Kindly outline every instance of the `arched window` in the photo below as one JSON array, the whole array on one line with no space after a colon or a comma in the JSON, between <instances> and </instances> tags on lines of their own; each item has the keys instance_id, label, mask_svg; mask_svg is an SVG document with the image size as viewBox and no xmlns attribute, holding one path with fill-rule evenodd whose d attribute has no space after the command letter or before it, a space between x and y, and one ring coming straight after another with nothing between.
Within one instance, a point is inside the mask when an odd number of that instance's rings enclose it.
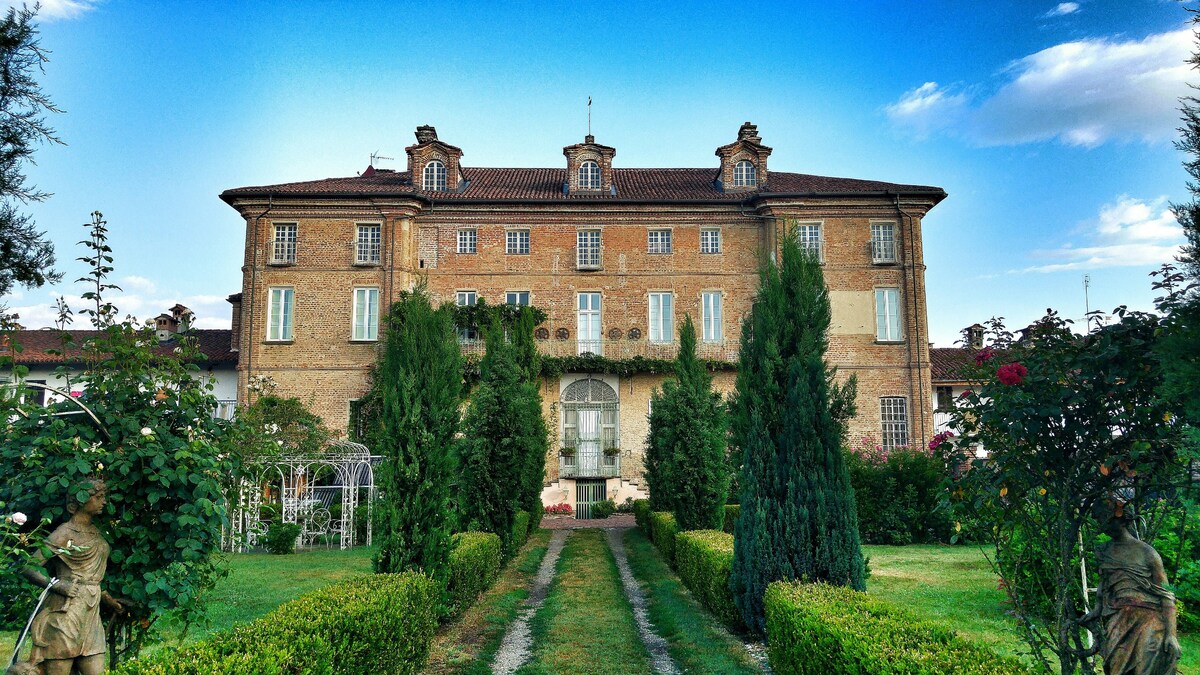
<instances>
[{"instance_id":1,"label":"arched window","mask_svg":"<svg viewBox=\"0 0 1200 675\"><path fill-rule=\"evenodd\" d=\"M565 454L560 469L560 475L567 477L611 477L619 475L619 464L616 457L621 445L619 433L619 401L617 392L608 384L599 379L588 378L574 381L564 389L561 396L563 448L571 448L571 453Z\"/></svg>"},{"instance_id":2,"label":"arched window","mask_svg":"<svg viewBox=\"0 0 1200 675\"><path fill-rule=\"evenodd\" d=\"M423 171L423 189L430 191L444 191L447 187L447 171L444 163L438 160L434 160L426 164Z\"/></svg>"},{"instance_id":3,"label":"arched window","mask_svg":"<svg viewBox=\"0 0 1200 675\"><path fill-rule=\"evenodd\" d=\"M580 189L600 189L601 185L600 169L596 161L587 160L582 163L579 168L579 172L578 181Z\"/></svg>"},{"instance_id":4,"label":"arched window","mask_svg":"<svg viewBox=\"0 0 1200 675\"><path fill-rule=\"evenodd\" d=\"M735 187L752 186L756 186L756 169L752 162L745 160L741 160L735 166L733 183Z\"/></svg>"}]
</instances>

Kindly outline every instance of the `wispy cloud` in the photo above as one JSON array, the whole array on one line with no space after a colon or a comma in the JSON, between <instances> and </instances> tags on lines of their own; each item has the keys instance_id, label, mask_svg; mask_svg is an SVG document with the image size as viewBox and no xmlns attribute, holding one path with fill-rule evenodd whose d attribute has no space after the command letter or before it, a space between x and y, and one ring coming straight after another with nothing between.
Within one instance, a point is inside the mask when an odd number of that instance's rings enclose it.
<instances>
[{"instance_id":1,"label":"wispy cloud","mask_svg":"<svg viewBox=\"0 0 1200 675\"><path fill-rule=\"evenodd\" d=\"M1076 13L1080 11L1080 7L1079 3L1073 2L1063 2L1058 4L1052 9L1042 15L1045 18L1053 18Z\"/></svg>"},{"instance_id":2,"label":"wispy cloud","mask_svg":"<svg viewBox=\"0 0 1200 675\"><path fill-rule=\"evenodd\" d=\"M907 92L884 109L888 117L899 128L920 137L939 130L981 146L1009 145L1053 140L1071 146L1093 147L1112 140L1168 141L1176 136L1179 97L1189 94L1187 80L1190 71L1185 61L1190 55L1193 37L1190 28L1147 36L1141 40L1089 39L1058 44L1018 60L1001 70L1002 83L988 95L972 95L986 88L982 85L942 85L929 81Z\"/></svg>"},{"instance_id":3,"label":"wispy cloud","mask_svg":"<svg viewBox=\"0 0 1200 675\"><path fill-rule=\"evenodd\" d=\"M93 10L100 4L101 0L41 0L38 16L41 20L48 21L76 19ZM33 6L34 2L25 2L17 0L0 0L0 7L6 8L19 7L23 5Z\"/></svg>"},{"instance_id":4,"label":"wispy cloud","mask_svg":"<svg viewBox=\"0 0 1200 675\"><path fill-rule=\"evenodd\" d=\"M1102 206L1097 217L1086 223L1082 231L1085 241L1081 247L1070 244L1054 249L1033 251L1033 257L1051 261L1046 263L1009 271L1013 273L1037 272L1042 273L1111 267L1156 265L1172 261L1179 253L1184 237L1182 228L1171 211L1166 196L1148 202L1121 194L1116 201Z\"/></svg>"},{"instance_id":5,"label":"wispy cloud","mask_svg":"<svg viewBox=\"0 0 1200 675\"><path fill-rule=\"evenodd\" d=\"M117 306L120 318L130 314L142 321L150 319L178 303L190 308L195 314L196 319L193 325L198 328L229 328L231 324L231 307L222 295L183 295L170 291L160 292L152 281L139 277L126 277L122 279L124 292L114 292L107 295L105 299ZM11 306L9 312L19 315L18 322L30 330L53 326L57 316L53 304L35 305L18 305L12 296L5 296ZM83 299L77 295L62 296L75 313L75 319L70 328L83 329L90 328L86 317L79 314L80 310L94 306L92 302ZM129 279L141 279L149 290L135 290Z\"/></svg>"}]
</instances>

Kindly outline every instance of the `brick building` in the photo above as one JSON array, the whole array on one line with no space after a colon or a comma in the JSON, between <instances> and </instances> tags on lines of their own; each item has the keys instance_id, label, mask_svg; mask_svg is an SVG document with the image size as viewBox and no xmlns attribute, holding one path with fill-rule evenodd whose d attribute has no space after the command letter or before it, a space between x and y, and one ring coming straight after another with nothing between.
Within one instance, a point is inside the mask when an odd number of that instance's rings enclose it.
<instances>
[{"instance_id":1,"label":"brick building","mask_svg":"<svg viewBox=\"0 0 1200 675\"><path fill-rule=\"evenodd\" d=\"M804 244L819 250L834 307L829 356L843 377L858 374L858 414L850 432L889 445L925 444L932 431L932 412L920 219L946 196L942 188L768 171L771 152L748 122L732 143L717 148L715 167L647 169L613 167L616 149L596 143L592 136L564 148L565 166L558 168L474 168L462 165L463 150L440 140L432 126L418 127L405 172L369 168L359 176L231 189L220 196L246 220L243 289L234 306L234 332L240 335L239 400L246 401L248 376L271 376L283 394L300 397L337 430L347 428L353 402L365 392L376 351L380 311L423 277L438 302L533 303L549 315L537 333L542 351L551 355L600 354L609 359L672 358L683 316L690 313L701 334L701 356L736 363L741 321L751 306L760 261L776 250L784 229L793 226ZM603 494L621 500L638 492L650 394L663 381L660 375L571 372L544 382L543 394L555 449L548 461L546 503L586 503ZM733 389L732 365L715 376L719 389ZM464 349L477 349L470 334L463 333ZM559 456L561 447L575 448L572 456Z\"/></svg>"}]
</instances>

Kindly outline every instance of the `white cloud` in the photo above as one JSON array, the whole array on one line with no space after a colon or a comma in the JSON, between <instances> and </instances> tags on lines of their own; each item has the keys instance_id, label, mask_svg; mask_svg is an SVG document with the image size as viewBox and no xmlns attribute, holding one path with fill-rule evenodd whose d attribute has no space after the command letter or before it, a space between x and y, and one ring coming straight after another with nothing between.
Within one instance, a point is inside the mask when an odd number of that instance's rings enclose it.
<instances>
[{"instance_id":1,"label":"white cloud","mask_svg":"<svg viewBox=\"0 0 1200 675\"><path fill-rule=\"evenodd\" d=\"M1184 236L1182 228L1171 211L1166 196L1148 202L1121 194L1115 202L1102 206L1097 217L1085 224L1086 245L1077 247L1069 244L1056 249L1033 251L1034 257L1056 261L1010 271L1014 273L1039 272L1044 273L1084 269L1126 266L1151 266L1169 262L1179 255Z\"/></svg>"},{"instance_id":2,"label":"white cloud","mask_svg":"<svg viewBox=\"0 0 1200 675\"><path fill-rule=\"evenodd\" d=\"M160 293L153 282L143 279L152 290L145 292L129 292L129 287L123 292L112 292L105 297L118 308L120 318L131 315L143 322L165 312L177 302L189 308L196 314L195 327L200 328L229 328L231 324L231 307L224 296L208 295L181 296L169 291ZM11 301L9 311L19 315L19 323L30 329L52 327L57 316L54 306L54 298L61 294L54 293L45 303L17 305ZM75 314L71 329L91 329L87 316L80 314L81 310L93 307L94 303L75 296L63 296ZM11 296L6 296L5 300L12 300ZM29 298L30 304L37 299Z\"/></svg>"},{"instance_id":3,"label":"white cloud","mask_svg":"<svg viewBox=\"0 0 1200 675\"><path fill-rule=\"evenodd\" d=\"M1080 9L1080 5L1075 2L1061 2L1043 15L1043 18L1051 18L1068 15L1078 12Z\"/></svg>"},{"instance_id":4,"label":"white cloud","mask_svg":"<svg viewBox=\"0 0 1200 675\"><path fill-rule=\"evenodd\" d=\"M1188 28L1130 41L1090 39L1059 44L1017 60L1000 71L1004 81L989 95L973 97L964 92L980 89L957 87L965 93L952 94L950 88L929 82L902 95L898 101L884 108L888 118L897 126L920 136L941 129L981 146L1008 145L1054 140L1065 145L1091 147L1113 140L1169 141L1175 137L1178 120L1178 98L1190 93L1187 83L1190 70L1185 62L1191 52L1193 34Z\"/></svg>"},{"instance_id":5,"label":"white cloud","mask_svg":"<svg viewBox=\"0 0 1200 675\"><path fill-rule=\"evenodd\" d=\"M136 291L149 294L153 294L156 290L156 286L154 282L147 278L135 275L131 275L122 278L119 284L124 291Z\"/></svg>"},{"instance_id":6,"label":"white cloud","mask_svg":"<svg viewBox=\"0 0 1200 675\"><path fill-rule=\"evenodd\" d=\"M99 5L101 0L41 0L38 15L39 19L47 21L75 19L93 10ZM0 0L0 7L15 7L19 8L27 3L32 8L33 2L25 2L18 0Z\"/></svg>"}]
</instances>

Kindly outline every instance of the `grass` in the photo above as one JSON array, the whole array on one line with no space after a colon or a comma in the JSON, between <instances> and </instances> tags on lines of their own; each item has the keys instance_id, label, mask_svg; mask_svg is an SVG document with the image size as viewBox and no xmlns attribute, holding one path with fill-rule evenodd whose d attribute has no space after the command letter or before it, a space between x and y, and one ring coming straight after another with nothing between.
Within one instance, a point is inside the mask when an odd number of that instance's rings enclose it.
<instances>
[{"instance_id":1,"label":"grass","mask_svg":"<svg viewBox=\"0 0 1200 675\"><path fill-rule=\"evenodd\" d=\"M516 617L529 594L528 590L547 551L551 531L540 529L530 536L530 540L501 574L496 583L456 622L448 626L435 637L428 664L423 672L429 675L453 674L458 675L487 675L491 673L490 663L499 647L508 626Z\"/></svg>"},{"instance_id":2,"label":"grass","mask_svg":"<svg viewBox=\"0 0 1200 675\"><path fill-rule=\"evenodd\" d=\"M1018 634L1015 623L1007 614L1004 594L998 587L996 576L979 548L967 546L912 545L903 547L881 546L864 546L864 553L870 557L871 576L868 580L868 593L881 597L916 614L955 629L969 639L992 648L1001 654L1022 655L1027 651ZM1178 667L1180 673L1200 674L1200 634L1180 635L1183 655Z\"/></svg>"},{"instance_id":3,"label":"grass","mask_svg":"<svg viewBox=\"0 0 1200 675\"><path fill-rule=\"evenodd\" d=\"M742 644L720 625L719 621L700 606L676 575L672 572L653 545L640 530L632 529L623 536L632 572L647 593L649 617L657 633L667 641L670 654L682 671L687 673L746 674L761 672Z\"/></svg>"},{"instance_id":4,"label":"grass","mask_svg":"<svg viewBox=\"0 0 1200 675\"><path fill-rule=\"evenodd\" d=\"M619 576L603 530L575 530L570 534L558 564L558 573L544 604L531 623L534 645L531 662L517 671L524 675L559 673L577 673L583 675L635 675L651 673L649 657L639 638L631 608L623 593Z\"/></svg>"}]
</instances>

